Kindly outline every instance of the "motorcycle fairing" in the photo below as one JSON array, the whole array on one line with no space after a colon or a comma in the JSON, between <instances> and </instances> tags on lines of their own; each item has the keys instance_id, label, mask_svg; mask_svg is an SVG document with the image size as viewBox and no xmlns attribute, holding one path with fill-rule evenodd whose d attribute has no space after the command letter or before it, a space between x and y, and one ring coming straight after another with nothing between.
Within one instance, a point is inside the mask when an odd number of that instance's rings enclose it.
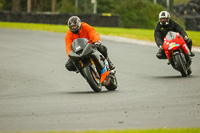
<instances>
[{"instance_id":1,"label":"motorcycle fairing","mask_svg":"<svg viewBox=\"0 0 200 133\"><path fill-rule=\"evenodd\" d=\"M101 69L101 77L100 82L102 83L109 74L109 70L108 72L106 65L102 71Z\"/></svg>"},{"instance_id":2,"label":"motorcycle fairing","mask_svg":"<svg viewBox=\"0 0 200 133\"><path fill-rule=\"evenodd\" d=\"M179 33L174 32L170 31L170 33L169 31L164 39L164 42L163 47L166 55L169 60L171 60L171 53L170 55L171 51L173 51L177 50L181 47L182 47L186 55L188 53L188 49L186 44L184 40Z\"/></svg>"},{"instance_id":3,"label":"motorcycle fairing","mask_svg":"<svg viewBox=\"0 0 200 133\"><path fill-rule=\"evenodd\" d=\"M75 39L72 43L71 46L71 50L75 52L76 53L81 50L85 48L85 47L88 43L88 40L85 38L77 38L79 39Z\"/></svg>"},{"instance_id":4,"label":"motorcycle fairing","mask_svg":"<svg viewBox=\"0 0 200 133\"><path fill-rule=\"evenodd\" d=\"M186 55L188 54L191 55L190 51L187 45L185 44L183 44L182 47Z\"/></svg>"},{"instance_id":5,"label":"motorcycle fairing","mask_svg":"<svg viewBox=\"0 0 200 133\"><path fill-rule=\"evenodd\" d=\"M72 58L74 59L72 60L80 59L78 58L83 58L91 53L92 53L93 49L92 50L92 45L88 43L87 44L78 46L79 45L72 45L72 50L69 54L69 57Z\"/></svg>"},{"instance_id":6,"label":"motorcycle fairing","mask_svg":"<svg viewBox=\"0 0 200 133\"><path fill-rule=\"evenodd\" d=\"M169 50L170 50L176 47L179 47L179 44L175 44L174 42L170 44L169 45L168 51Z\"/></svg>"},{"instance_id":7,"label":"motorcycle fairing","mask_svg":"<svg viewBox=\"0 0 200 133\"><path fill-rule=\"evenodd\" d=\"M185 42L183 38L181 37L179 33L173 32L170 31L170 33L169 31L164 39L164 43L165 45L163 47L165 51L168 50L176 50L180 46L184 44L185 44Z\"/></svg>"}]
</instances>

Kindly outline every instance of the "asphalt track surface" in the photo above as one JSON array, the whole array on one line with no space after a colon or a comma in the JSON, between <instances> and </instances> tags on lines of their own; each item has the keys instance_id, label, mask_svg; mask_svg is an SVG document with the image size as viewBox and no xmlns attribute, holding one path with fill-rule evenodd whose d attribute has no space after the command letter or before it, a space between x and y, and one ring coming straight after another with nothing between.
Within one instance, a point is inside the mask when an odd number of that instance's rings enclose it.
<instances>
[{"instance_id":1,"label":"asphalt track surface","mask_svg":"<svg viewBox=\"0 0 200 133\"><path fill-rule=\"evenodd\" d=\"M102 41L109 49L109 55L116 67L118 82L118 87L116 91L110 92L105 89L100 93L94 93L87 83L80 75L73 72L68 72L64 66L67 59L64 40L65 34L58 33L0 28L0 131L66 131L89 130L135 129L164 128L183 128L200 127L200 52L195 52L197 56L193 59L192 68L193 72L191 76L184 78L178 72L167 65L167 60L159 60L154 56L157 51L157 47L134 44L134 42L130 43L124 43L103 38Z\"/></svg>"}]
</instances>

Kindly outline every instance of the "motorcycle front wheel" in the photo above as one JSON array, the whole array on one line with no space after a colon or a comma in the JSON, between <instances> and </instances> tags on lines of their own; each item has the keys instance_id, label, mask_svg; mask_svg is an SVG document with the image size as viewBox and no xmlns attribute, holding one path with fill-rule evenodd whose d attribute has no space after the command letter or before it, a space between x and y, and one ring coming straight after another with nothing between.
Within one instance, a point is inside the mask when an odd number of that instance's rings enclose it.
<instances>
[{"instance_id":1,"label":"motorcycle front wheel","mask_svg":"<svg viewBox=\"0 0 200 133\"><path fill-rule=\"evenodd\" d=\"M188 75L189 76L192 72L192 71L190 67L187 71Z\"/></svg>"},{"instance_id":2,"label":"motorcycle front wheel","mask_svg":"<svg viewBox=\"0 0 200 133\"><path fill-rule=\"evenodd\" d=\"M83 71L85 75L85 77L90 86L93 90L95 92L100 92L102 90L102 86L100 80L100 79L96 74L94 70L88 65L89 66L86 66L83 70Z\"/></svg>"},{"instance_id":3,"label":"motorcycle front wheel","mask_svg":"<svg viewBox=\"0 0 200 133\"><path fill-rule=\"evenodd\" d=\"M180 54L176 54L175 57L176 63L177 61L178 68L182 76L185 77L188 75L187 72L185 63L184 63Z\"/></svg>"}]
</instances>

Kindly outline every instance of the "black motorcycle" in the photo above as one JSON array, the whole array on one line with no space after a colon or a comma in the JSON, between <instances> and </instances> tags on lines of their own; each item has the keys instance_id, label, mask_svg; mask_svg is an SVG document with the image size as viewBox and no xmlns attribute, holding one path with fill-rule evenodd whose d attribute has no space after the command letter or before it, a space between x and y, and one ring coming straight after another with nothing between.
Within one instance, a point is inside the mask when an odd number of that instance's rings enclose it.
<instances>
[{"instance_id":1,"label":"black motorcycle","mask_svg":"<svg viewBox=\"0 0 200 133\"><path fill-rule=\"evenodd\" d=\"M95 46L96 45L91 45L88 40L89 39L83 38L77 38L79 39L75 39L72 43L71 48L72 51L69 54L70 59L72 60L77 69L81 74L87 81L91 87L95 92L99 92L102 90L102 86L105 86L107 90L112 91L114 91L117 87L117 80L115 75L116 71L112 70L109 69L109 65L108 62L103 55L99 52Z\"/></svg>"}]
</instances>

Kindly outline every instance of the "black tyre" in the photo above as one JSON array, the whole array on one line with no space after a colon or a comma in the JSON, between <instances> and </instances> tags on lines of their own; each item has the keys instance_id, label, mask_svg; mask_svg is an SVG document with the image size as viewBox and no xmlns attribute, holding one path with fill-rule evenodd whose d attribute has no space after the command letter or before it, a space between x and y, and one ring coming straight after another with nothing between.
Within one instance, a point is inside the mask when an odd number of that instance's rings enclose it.
<instances>
[{"instance_id":1,"label":"black tyre","mask_svg":"<svg viewBox=\"0 0 200 133\"><path fill-rule=\"evenodd\" d=\"M190 67L187 71L188 77L192 72L191 68Z\"/></svg>"},{"instance_id":2,"label":"black tyre","mask_svg":"<svg viewBox=\"0 0 200 133\"><path fill-rule=\"evenodd\" d=\"M95 92L100 92L102 90L102 86L100 80L100 79L95 76L95 72L93 70L90 66L88 66L84 68L83 71L85 75L85 77L87 81L91 87L94 91Z\"/></svg>"},{"instance_id":3,"label":"black tyre","mask_svg":"<svg viewBox=\"0 0 200 133\"><path fill-rule=\"evenodd\" d=\"M110 82L109 86L105 86L107 90L112 91L116 90L117 86L117 80L115 75L111 75L110 78Z\"/></svg>"},{"instance_id":4,"label":"black tyre","mask_svg":"<svg viewBox=\"0 0 200 133\"><path fill-rule=\"evenodd\" d=\"M187 72L185 64L182 59L180 54L176 54L175 57L176 63L177 61L178 68L182 76L185 77L187 76Z\"/></svg>"}]
</instances>

